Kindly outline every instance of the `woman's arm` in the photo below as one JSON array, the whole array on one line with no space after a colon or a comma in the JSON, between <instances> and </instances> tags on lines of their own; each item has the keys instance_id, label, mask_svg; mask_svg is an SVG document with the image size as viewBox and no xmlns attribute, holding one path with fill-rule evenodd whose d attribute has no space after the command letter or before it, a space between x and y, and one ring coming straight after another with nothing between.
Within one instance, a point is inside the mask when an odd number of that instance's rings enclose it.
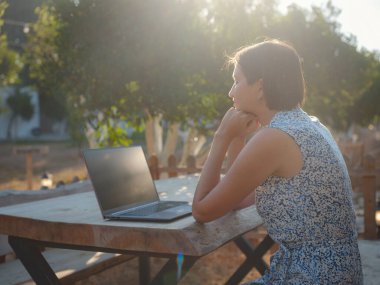
<instances>
[{"instance_id":1,"label":"woman's arm","mask_svg":"<svg viewBox=\"0 0 380 285\"><path fill-rule=\"evenodd\" d=\"M246 142L246 140L245 136L241 137L238 137L233 140L230 145L228 149L227 154L226 173L229 170L239 154L244 147ZM234 206L234 210L237 210L242 209L251 205L255 203L255 190L253 190L244 200L235 207Z\"/></svg>"},{"instance_id":2,"label":"woman's arm","mask_svg":"<svg viewBox=\"0 0 380 285\"><path fill-rule=\"evenodd\" d=\"M231 152L230 163L234 161L238 154L244 146L244 142L246 133L252 127L252 123L255 119L252 115L239 111L232 107L225 114L219 127L215 134L208 157L202 170L193 201L193 216L194 214L194 203L201 200L219 183L220 179L222 165L228 149L230 147Z\"/></svg>"},{"instance_id":3,"label":"woman's arm","mask_svg":"<svg viewBox=\"0 0 380 285\"><path fill-rule=\"evenodd\" d=\"M255 117L249 114L231 108L225 115L214 137L210 152L202 171L193 200L193 216L200 221L204 221L203 205L205 199L214 188L221 184L220 178L222 165L227 152L229 150L228 165L228 170L226 176L229 176L230 168L233 163L241 151L244 147L246 134L255 130L259 126ZM223 209L223 205L218 204L223 203L221 199L217 199L212 202L216 202L216 206L222 206L221 209ZM207 209L207 214L216 215L218 211L214 213L214 211ZM228 202L224 206L230 207ZM238 198L240 203L243 198ZM238 203L236 201L234 207L236 207Z\"/></svg>"},{"instance_id":4,"label":"woman's arm","mask_svg":"<svg viewBox=\"0 0 380 285\"><path fill-rule=\"evenodd\" d=\"M201 175L194 195L193 204L193 216L194 214L194 205L197 201L201 201L220 181L221 170L224 159L230 142L217 132L214 137L208 157L202 169Z\"/></svg>"},{"instance_id":5,"label":"woman's arm","mask_svg":"<svg viewBox=\"0 0 380 285\"><path fill-rule=\"evenodd\" d=\"M245 136L241 136L234 139L233 139L228 148L227 155L227 160L225 172L229 172L228 171L237 157L240 152L243 148L245 146L246 140Z\"/></svg>"},{"instance_id":6,"label":"woman's arm","mask_svg":"<svg viewBox=\"0 0 380 285\"><path fill-rule=\"evenodd\" d=\"M286 161L289 161L287 144L284 144L285 134L279 131L265 127L255 134L240 152L231 167L221 180L220 177L220 171L223 160L231 141L231 136L226 136L221 133L215 135L209 156L203 168L195 193L193 201L193 215L196 220L200 222L208 222L224 215L237 207L243 207L252 203L253 194L253 190L264 182L266 178L276 173L280 167L286 169Z\"/></svg>"}]
</instances>

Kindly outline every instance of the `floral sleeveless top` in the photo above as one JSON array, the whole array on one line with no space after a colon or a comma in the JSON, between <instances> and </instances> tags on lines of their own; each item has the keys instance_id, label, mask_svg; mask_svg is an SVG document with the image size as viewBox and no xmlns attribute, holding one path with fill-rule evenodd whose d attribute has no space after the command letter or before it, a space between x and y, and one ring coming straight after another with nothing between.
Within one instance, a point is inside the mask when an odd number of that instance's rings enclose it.
<instances>
[{"instance_id":1,"label":"floral sleeveless top","mask_svg":"<svg viewBox=\"0 0 380 285\"><path fill-rule=\"evenodd\" d=\"M303 167L297 175L290 178L270 177L256 190L256 201L257 209L262 218L270 236L280 245L280 249L271 257L270 270L259 279L249 284L266 284L277 285L284 284L301 285L324 284L329 285L342 284L363 284L361 262L358 248L355 221L355 215L352 202L352 190L349 175L343 158L332 136L325 126L321 124L317 118L308 116L302 109L297 108L290 111L280 112L275 115L267 127L279 129L291 136L300 148L303 158Z\"/></svg>"}]
</instances>

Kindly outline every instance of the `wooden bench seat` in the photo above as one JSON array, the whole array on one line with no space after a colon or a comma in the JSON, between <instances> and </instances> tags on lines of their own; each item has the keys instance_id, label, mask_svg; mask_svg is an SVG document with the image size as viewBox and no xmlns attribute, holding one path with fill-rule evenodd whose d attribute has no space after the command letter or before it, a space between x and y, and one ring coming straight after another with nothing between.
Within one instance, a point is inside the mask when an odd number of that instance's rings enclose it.
<instances>
[{"instance_id":1,"label":"wooden bench seat","mask_svg":"<svg viewBox=\"0 0 380 285\"><path fill-rule=\"evenodd\" d=\"M63 284L72 284L77 281L85 279L94 274L96 274L114 266L135 258L135 256L109 253L95 252L61 249L46 249L43 254ZM35 284L26 270L19 260L15 259L0 264L0 279L2 285L24 284Z\"/></svg>"}]
</instances>

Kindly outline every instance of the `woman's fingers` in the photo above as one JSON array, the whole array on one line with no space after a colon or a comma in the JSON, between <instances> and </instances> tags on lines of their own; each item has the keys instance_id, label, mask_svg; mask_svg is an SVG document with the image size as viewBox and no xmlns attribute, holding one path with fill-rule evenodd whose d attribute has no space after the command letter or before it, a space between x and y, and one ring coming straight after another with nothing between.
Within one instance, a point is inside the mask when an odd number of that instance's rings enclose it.
<instances>
[{"instance_id":1,"label":"woman's fingers","mask_svg":"<svg viewBox=\"0 0 380 285\"><path fill-rule=\"evenodd\" d=\"M255 115L247 113L243 113L243 115L242 116L245 123L246 129L246 131L247 135L249 133L255 132L259 126L259 123L257 118Z\"/></svg>"},{"instance_id":2,"label":"woman's fingers","mask_svg":"<svg viewBox=\"0 0 380 285\"><path fill-rule=\"evenodd\" d=\"M217 132L224 135L228 138L231 138L240 136L244 136L250 133L252 133L257 130L258 125L257 118L255 115L238 110L233 107L231 107L226 113L222 120Z\"/></svg>"}]
</instances>

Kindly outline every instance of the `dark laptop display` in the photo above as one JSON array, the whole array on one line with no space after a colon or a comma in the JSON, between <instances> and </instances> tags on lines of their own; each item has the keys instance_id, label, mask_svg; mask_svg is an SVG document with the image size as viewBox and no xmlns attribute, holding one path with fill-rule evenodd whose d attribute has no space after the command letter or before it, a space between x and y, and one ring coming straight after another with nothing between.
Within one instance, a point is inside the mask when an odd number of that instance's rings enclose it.
<instances>
[{"instance_id":1,"label":"dark laptop display","mask_svg":"<svg viewBox=\"0 0 380 285\"><path fill-rule=\"evenodd\" d=\"M143 152L141 147L122 147L120 148L88 149L83 151L86 164L95 192L100 208L105 219L112 219L158 221L170 221L191 214L191 207L187 202L177 201L160 201Z\"/></svg>"}]
</instances>

